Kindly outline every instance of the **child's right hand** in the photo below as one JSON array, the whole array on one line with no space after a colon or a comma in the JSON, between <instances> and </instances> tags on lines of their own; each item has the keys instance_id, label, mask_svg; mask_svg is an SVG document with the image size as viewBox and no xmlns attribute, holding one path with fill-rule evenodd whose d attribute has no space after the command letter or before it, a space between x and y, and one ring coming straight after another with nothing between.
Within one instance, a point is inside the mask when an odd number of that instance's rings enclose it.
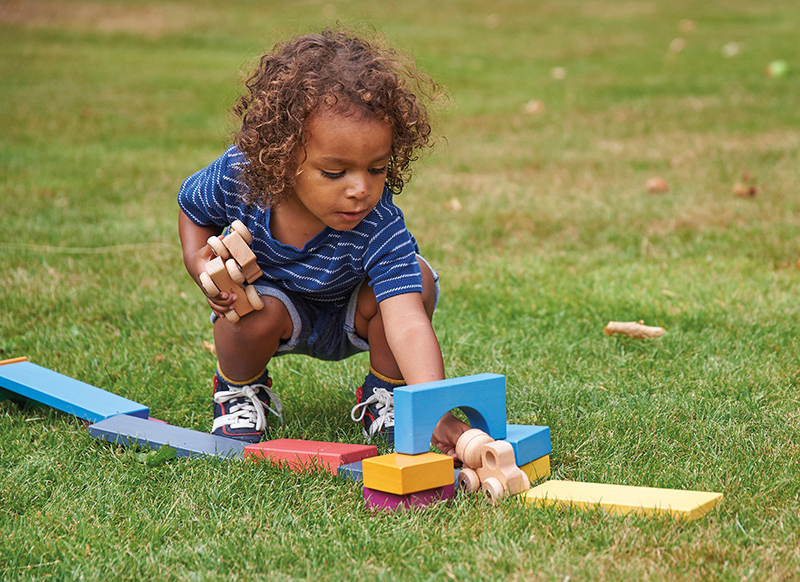
<instances>
[{"instance_id":1,"label":"child's right hand","mask_svg":"<svg viewBox=\"0 0 800 582\"><path fill-rule=\"evenodd\" d=\"M217 316L224 317L227 312L231 311L237 298L235 294L221 293L215 297L210 297L203 287L200 281L200 274L206 271L206 266L215 256L207 241L209 237L219 235L222 229L217 227L201 227L196 225L181 211L179 217L179 230L183 252L184 264L189 274L207 298L208 305Z\"/></svg>"},{"instance_id":2,"label":"child's right hand","mask_svg":"<svg viewBox=\"0 0 800 582\"><path fill-rule=\"evenodd\" d=\"M208 245L206 245L189 256L187 260L191 275L206 297L208 305L217 316L224 317L227 312L233 310L233 306L237 299L237 295L223 292L213 297L211 297L200 282L200 274L206 271L206 266L215 256Z\"/></svg>"}]
</instances>

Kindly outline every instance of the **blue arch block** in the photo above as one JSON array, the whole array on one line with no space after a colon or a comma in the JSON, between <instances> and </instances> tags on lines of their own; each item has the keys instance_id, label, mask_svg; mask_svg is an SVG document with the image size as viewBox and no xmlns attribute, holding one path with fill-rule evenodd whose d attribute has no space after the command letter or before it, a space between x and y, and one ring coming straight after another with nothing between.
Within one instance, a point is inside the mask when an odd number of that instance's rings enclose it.
<instances>
[{"instance_id":1,"label":"blue arch block","mask_svg":"<svg viewBox=\"0 0 800 582\"><path fill-rule=\"evenodd\" d=\"M444 414L453 409L460 408L467 417L471 426L482 430L497 440L506 438L506 404L505 377L497 374L480 374L471 376L394 388L395 437L395 451L404 454L421 454L429 451L431 439L435 426Z\"/></svg>"}]
</instances>

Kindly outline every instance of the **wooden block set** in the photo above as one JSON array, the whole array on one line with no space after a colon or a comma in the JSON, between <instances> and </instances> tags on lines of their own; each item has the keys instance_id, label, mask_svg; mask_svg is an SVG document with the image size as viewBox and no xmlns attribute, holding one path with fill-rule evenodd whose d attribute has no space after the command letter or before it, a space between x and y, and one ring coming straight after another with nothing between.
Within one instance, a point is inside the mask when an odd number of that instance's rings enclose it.
<instances>
[{"instance_id":1,"label":"wooden block set","mask_svg":"<svg viewBox=\"0 0 800 582\"><path fill-rule=\"evenodd\" d=\"M369 508L394 510L424 506L454 497L456 480L466 492L482 490L493 502L509 494L520 494L528 505L600 509L616 514L666 514L690 520L706 514L724 497L720 493L548 480L530 489L528 483L550 476L550 435L548 427L505 424L505 377L485 374L395 389L396 453L378 456L376 446L281 439L246 446L244 442L169 425L149 417L148 407L26 361L24 357L0 362L0 399L27 400L70 413L88 422L91 435L114 443L153 447L172 446L180 457L212 456L222 458L263 460L295 470L322 470L355 480L364 479L363 495ZM464 469L454 471L453 458L428 451L433 429L440 416L456 407L462 409L474 428L464 433L457 446L458 457L464 462Z\"/></svg>"},{"instance_id":2,"label":"wooden block set","mask_svg":"<svg viewBox=\"0 0 800 582\"><path fill-rule=\"evenodd\" d=\"M483 490L493 501L501 498L507 493L519 493L529 488L529 480L549 476L550 435L548 427L507 425L506 417L505 377L493 374L483 374L430 383L394 388L395 435L395 453L362 460L360 472L353 467L343 467L340 472L359 474L363 479L365 500L368 507L393 510L425 506L433 502L452 498L455 491L453 459L446 455L430 452L431 437L438 420L451 409L459 408L464 412L473 428L462 436L463 445L457 452L465 467L458 475L458 483L468 492L479 490L482 478L487 484ZM520 469L519 465L526 466L531 475Z\"/></svg>"},{"instance_id":3,"label":"wooden block set","mask_svg":"<svg viewBox=\"0 0 800 582\"><path fill-rule=\"evenodd\" d=\"M222 293L235 294L237 298L233 310L226 312L226 318L235 323L243 316L253 311L262 309L264 305L255 288L245 284L253 282L261 276L262 272L256 261L256 256L248 245L252 242L252 235L241 221L237 220L232 223L228 234L223 237L211 236L207 242L216 257L206 265L206 272L200 274L200 282L209 297L214 297Z\"/></svg>"}]
</instances>

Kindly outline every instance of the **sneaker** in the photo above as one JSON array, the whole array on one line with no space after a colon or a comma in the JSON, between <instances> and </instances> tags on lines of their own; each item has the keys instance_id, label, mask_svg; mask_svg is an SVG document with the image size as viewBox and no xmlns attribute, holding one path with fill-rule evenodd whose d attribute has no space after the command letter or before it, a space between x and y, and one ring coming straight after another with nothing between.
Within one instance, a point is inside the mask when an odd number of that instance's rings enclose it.
<instances>
[{"instance_id":1,"label":"sneaker","mask_svg":"<svg viewBox=\"0 0 800 582\"><path fill-rule=\"evenodd\" d=\"M214 419L212 427L212 434L223 437L232 438L250 443L258 443L268 434L267 419L267 412L275 414L283 424L281 401L271 389L272 380L265 374L256 380L266 379L266 384L256 383L240 385L228 382L217 372L214 377ZM275 408L270 407L274 402Z\"/></svg>"},{"instance_id":2,"label":"sneaker","mask_svg":"<svg viewBox=\"0 0 800 582\"><path fill-rule=\"evenodd\" d=\"M351 419L356 422L362 422L362 432L369 443L376 435L388 444L394 444L394 408L392 388L374 388L366 386L361 386L356 391L357 403L351 411Z\"/></svg>"}]
</instances>

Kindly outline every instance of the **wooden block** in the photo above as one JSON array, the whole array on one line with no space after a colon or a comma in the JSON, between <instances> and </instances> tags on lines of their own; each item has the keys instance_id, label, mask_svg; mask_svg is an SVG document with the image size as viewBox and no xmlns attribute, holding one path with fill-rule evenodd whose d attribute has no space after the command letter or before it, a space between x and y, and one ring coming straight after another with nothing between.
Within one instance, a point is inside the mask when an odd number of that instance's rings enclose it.
<instances>
[{"instance_id":1,"label":"wooden block","mask_svg":"<svg viewBox=\"0 0 800 582\"><path fill-rule=\"evenodd\" d=\"M395 494L374 490L364 486L363 490L364 498L368 508L373 509L384 509L392 511L404 510L411 508L422 508L439 501L453 499L455 488L453 483L433 489L402 495Z\"/></svg>"},{"instance_id":2,"label":"wooden block","mask_svg":"<svg viewBox=\"0 0 800 582\"><path fill-rule=\"evenodd\" d=\"M175 449L178 457L199 457L206 456L236 459L242 458L245 445L242 441L191 430L128 415L118 415L88 426L91 436L119 444L147 446L157 449L166 444Z\"/></svg>"},{"instance_id":3,"label":"wooden block","mask_svg":"<svg viewBox=\"0 0 800 582\"><path fill-rule=\"evenodd\" d=\"M324 468L332 474L337 474L337 468L342 465L377 456L377 446L291 439L277 439L245 446L244 457L256 460L264 459L274 464L286 464L294 470L307 470L315 468Z\"/></svg>"},{"instance_id":4,"label":"wooden block","mask_svg":"<svg viewBox=\"0 0 800 582\"><path fill-rule=\"evenodd\" d=\"M248 314L254 310L247 297L244 289L232 280L224 261L219 257L217 257L207 263L206 267L206 271L220 291L225 293L237 295L237 299L234 305L234 311L241 317Z\"/></svg>"},{"instance_id":5,"label":"wooden block","mask_svg":"<svg viewBox=\"0 0 800 582\"><path fill-rule=\"evenodd\" d=\"M396 453L374 457L363 461L363 474L364 486L374 490L400 495L404 495L421 491L438 488L452 483L454 475L454 466L452 457L441 454L428 452L417 455L407 455Z\"/></svg>"},{"instance_id":6,"label":"wooden block","mask_svg":"<svg viewBox=\"0 0 800 582\"><path fill-rule=\"evenodd\" d=\"M523 494L524 501L529 504L572 506L584 509L598 506L612 514L626 514L631 513L647 515L668 513L673 516L690 520L703 516L715 506L724 496L720 493L691 491L592 483L551 480L529 490Z\"/></svg>"},{"instance_id":7,"label":"wooden block","mask_svg":"<svg viewBox=\"0 0 800 582\"><path fill-rule=\"evenodd\" d=\"M547 477L551 475L549 454L519 467L528 477L530 482L534 482Z\"/></svg>"},{"instance_id":8,"label":"wooden block","mask_svg":"<svg viewBox=\"0 0 800 582\"><path fill-rule=\"evenodd\" d=\"M0 366L0 387L14 394L76 416L90 422L97 422L116 415L124 414L147 418L149 414L149 408L120 396L50 370L27 361Z\"/></svg>"},{"instance_id":9,"label":"wooden block","mask_svg":"<svg viewBox=\"0 0 800 582\"><path fill-rule=\"evenodd\" d=\"M517 465L521 466L551 453L551 449L550 428L545 426L519 425L507 424L507 435L505 440L511 444L514 450Z\"/></svg>"},{"instance_id":10,"label":"wooden block","mask_svg":"<svg viewBox=\"0 0 800 582\"><path fill-rule=\"evenodd\" d=\"M229 252L241 269L247 281L251 283L260 277L262 272L256 261L256 256L248 245L242 238L239 233L233 231L221 239Z\"/></svg>"},{"instance_id":11,"label":"wooden block","mask_svg":"<svg viewBox=\"0 0 800 582\"><path fill-rule=\"evenodd\" d=\"M430 443L434 428L443 415L454 408L460 408L467 417L472 427L482 430L494 439L504 439L506 435L506 408L505 377L497 374L481 374L470 376L394 388L395 437L395 452L411 455L421 454L430 450Z\"/></svg>"}]
</instances>

